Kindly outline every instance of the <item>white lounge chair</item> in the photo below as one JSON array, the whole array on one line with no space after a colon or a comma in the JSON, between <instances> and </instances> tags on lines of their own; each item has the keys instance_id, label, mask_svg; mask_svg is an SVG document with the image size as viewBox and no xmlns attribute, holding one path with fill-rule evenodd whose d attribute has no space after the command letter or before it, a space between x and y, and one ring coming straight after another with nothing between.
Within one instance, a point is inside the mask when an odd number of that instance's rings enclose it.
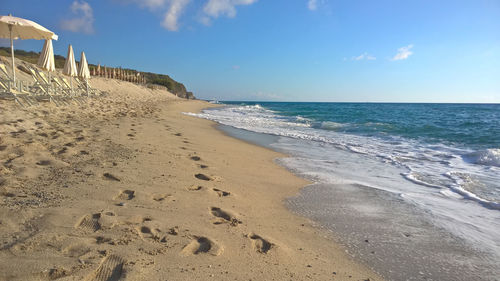
<instances>
[{"instance_id":1,"label":"white lounge chair","mask_svg":"<svg viewBox=\"0 0 500 281\"><path fill-rule=\"evenodd\" d=\"M53 88L44 73L29 67L29 70L33 80L34 84L30 86L30 91L34 96L38 100L47 100L54 102L57 106L61 101L60 97L56 97L51 93Z\"/></svg>"},{"instance_id":2,"label":"white lounge chair","mask_svg":"<svg viewBox=\"0 0 500 281\"><path fill-rule=\"evenodd\" d=\"M21 102L21 98L27 105L31 105L35 102L29 98L29 94L22 91L22 83L20 83L21 87L20 86L20 91L16 90L10 77L7 71L5 64L0 63L0 73L3 75L0 75L0 98L7 99L13 99L20 105L24 107L25 105Z\"/></svg>"}]
</instances>

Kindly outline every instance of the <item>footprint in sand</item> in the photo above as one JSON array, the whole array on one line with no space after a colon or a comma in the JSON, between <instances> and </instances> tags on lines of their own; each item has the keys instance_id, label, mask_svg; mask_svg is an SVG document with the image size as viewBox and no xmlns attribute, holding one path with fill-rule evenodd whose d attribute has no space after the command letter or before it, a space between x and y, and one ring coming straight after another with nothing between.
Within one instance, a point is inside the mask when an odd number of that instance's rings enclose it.
<instances>
[{"instance_id":1,"label":"footprint in sand","mask_svg":"<svg viewBox=\"0 0 500 281\"><path fill-rule=\"evenodd\" d=\"M57 151L57 154L60 155L66 153L68 149L66 148L68 147L64 147Z\"/></svg>"},{"instance_id":2,"label":"footprint in sand","mask_svg":"<svg viewBox=\"0 0 500 281\"><path fill-rule=\"evenodd\" d=\"M135 191L131 190L123 190L121 191L120 191L119 195L114 198L116 201L117 199L124 200L132 200L135 196Z\"/></svg>"},{"instance_id":3,"label":"footprint in sand","mask_svg":"<svg viewBox=\"0 0 500 281\"><path fill-rule=\"evenodd\" d=\"M187 190L190 191L199 191L203 189L203 186L197 185L194 185L187 187Z\"/></svg>"},{"instance_id":4,"label":"footprint in sand","mask_svg":"<svg viewBox=\"0 0 500 281\"><path fill-rule=\"evenodd\" d=\"M182 134L180 133L177 133L173 135L177 136L182 136Z\"/></svg>"},{"instance_id":5,"label":"footprint in sand","mask_svg":"<svg viewBox=\"0 0 500 281\"><path fill-rule=\"evenodd\" d=\"M189 158L192 160L195 161L199 161L202 159L198 156L193 156Z\"/></svg>"},{"instance_id":6,"label":"footprint in sand","mask_svg":"<svg viewBox=\"0 0 500 281\"><path fill-rule=\"evenodd\" d=\"M258 252L264 254L268 253L269 250L273 247L274 247L274 244L269 242L269 241L256 234L250 233L252 234L247 235L247 237L249 237L251 239L253 248Z\"/></svg>"},{"instance_id":7,"label":"footprint in sand","mask_svg":"<svg viewBox=\"0 0 500 281\"><path fill-rule=\"evenodd\" d=\"M162 202L168 200L169 200L176 201L174 200L173 200L173 196L169 194L154 194L152 197L153 200L158 202Z\"/></svg>"},{"instance_id":8,"label":"footprint in sand","mask_svg":"<svg viewBox=\"0 0 500 281\"><path fill-rule=\"evenodd\" d=\"M230 195L232 193L225 191L215 188L213 188L213 191L216 192L219 197L225 197Z\"/></svg>"},{"instance_id":9,"label":"footprint in sand","mask_svg":"<svg viewBox=\"0 0 500 281\"><path fill-rule=\"evenodd\" d=\"M211 207L210 210L211 214L216 217L219 218L223 219L224 221L229 222L231 226L238 226L236 225L243 223L233 215L232 214L217 207ZM223 222L217 221L213 223L216 224L220 224Z\"/></svg>"},{"instance_id":10,"label":"footprint in sand","mask_svg":"<svg viewBox=\"0 0 500 281\"><path fill-rule=\"evenodd\" d=\"M73 147L76 145L73 143L69 142L65 144L64 145L64 146L69 147Z\"/></svg>"},{"instance_id":11,"label":"footprint in sand","mask_svg":"<svg viewBox=\"0 0 500 281\"><path fill-rule=\"evenodd\" d=\"M50 165L51 161L49 160L41 160L35 163L38 165L41 166L46 166Z\"/></svg>"},{"instance_id":12,"label":"footprint in sand","mask_svg":"<svg viewBox=\"0 0 500 281\"><path fill-rule=\"evenodd\" d=\"M198 166L202 169L206 169L209 167L206 165L201 164Z\"/></svg>"},{"instance_id":13,"label":"footprint in sand","mask_svg":"<svg viewBox=\"0 0 500 281\"><path fill-rule=\"evenodd\" d=\"M211 254L209 255L217 256L221 254L223 250L223 248L216 243L209 239L210 238L199 236L193 236L193 240L187 245L182 250L181 254L186 255Z\"/></svg>"},{"instance_id":14,"label":"footprint in sand","mask_svg":"<svg viewBox=\"0 0 500 281\"><path fill-rule=\"evenodd\" d=\"M120 179L113 175L109 173L104 173L103 176L106 179L116 181L120 181Z\"/></svg>"},{"instance_id":15,"label":"footprint in sand","mask_svg":"<svg viewBox=\"0 0 500 281\"><path fill-rule=\"evenodd\" d=\"M0 176L0 186L3 186L5 184L6 180Z\"/></svg>"},{"instance_id":16,"label":"footprint in sand","mask_svg":"<svg viewBox=\"0 0 500 281\"><path fill-rule=\"evenodd\" d=\"M159 238L158 231L147 226L142 226L137 229L138 233L142 239L150 238L151 239L155 240L159 240Z\"/></svg>"},{"instance_id":17,"label":"footprint in sand","mask_svg":"<svg viewBox=\"0 0 500 281\"><path fill-rule=\"evenodd\" d=\"M90 281L115 281L120 280L123 272L123 266L125 262L123 258L119 256L115 255L111 255L104 258L98 268L83 280Z\"/></svg>"},{"instance_id":18,"label":"footprint in sand","mask_svg":"<svg viewBox=\"0 0 500 281\"><path fill-rule=\"evenodd\" d=\"M101 213L97 213L90 215L91 214L86 215L79 220L75 227L83 230L96 232L97 231L102 228L101 227L100 219L101 217Z\"/></svg>"},{"instance_id":19,"label":"footprint in sand","mask_svg":"<svg viewBox=\"0 0 500 281\"><path fill-rule=\"evenodd\" d=\"M195 178L199 179L200 180L208 181L212 180L212 178L203 174L199 173L200 174L195 174Z\"/></svg>"}]
</instances>

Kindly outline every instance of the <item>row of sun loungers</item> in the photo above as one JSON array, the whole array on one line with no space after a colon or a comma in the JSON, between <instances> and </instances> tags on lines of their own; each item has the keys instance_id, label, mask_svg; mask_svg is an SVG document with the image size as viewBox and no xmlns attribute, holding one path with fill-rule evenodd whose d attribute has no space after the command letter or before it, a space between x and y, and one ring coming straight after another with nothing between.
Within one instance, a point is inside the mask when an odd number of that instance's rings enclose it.
<instances>
[{"instance_id":1,"label":"row of sun loungers","mask_svg":"<svg viewBox=\"0 0 500 281\"><path fill-rule=\"evenodd\" d=\"M54 102L57 106L68 104L72 102L80 104L84 102L90 97L101 97L103 93L91 87L87 81L82 81L78 79L73 79L73 86L66 77L57 75L53 73L46 73L35 68L28 67L33 82L22 81L18 79L14 86L7 71L5 64L0 63L0 98L7 99L12 99L22 106L35 105L42 101Z\"/></svg>"}]
</instances>

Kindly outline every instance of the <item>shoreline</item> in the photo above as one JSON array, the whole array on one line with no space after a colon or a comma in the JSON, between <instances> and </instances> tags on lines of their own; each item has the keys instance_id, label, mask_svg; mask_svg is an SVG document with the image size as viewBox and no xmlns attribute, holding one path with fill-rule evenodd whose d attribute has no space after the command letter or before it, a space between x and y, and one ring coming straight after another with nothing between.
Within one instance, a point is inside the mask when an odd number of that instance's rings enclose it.
<instances>
[{"instance_id":1,"label":"shoreline","mask_svg":"<svg viewBox=\"0 0 500 281\"><path fill-rule=\"evenodd\" d=\"M64 280L96 280L107 269L127 280L207 280L282 280L286 279L345 280L384 280L362 264L353 261L327 233L314 227L309 220L292 213L282 204L286 198L297 193L307 183L273 161L282 154L226 136L214 127L215 122L184 115L180 112L200 110L209 104L198 101L183 101L170 97L158 102L156 95L148 102L138 102L132 90L120 100L112 100L114 92L130 88L129 84L98 79L92 84L110 91L110 100L92 100L84 107L57 108L51 105L20 110L10 107L7 102L0 102L3 111L2 130L7 136L2 142L2 158L7 157L9 165L2 167L1 235L0 266L0 279L19 280L59 279Z\"/></svg>"},{"instance_id":2,"label":"shoreline","mask_svg":"<svg viewBox=\"0 0 500 281\"><path fill-rule=\"evenodd\" d=\"M317 224L317 228L329 231L354 259L369 266L390 280L418 279L457 280L495 280L499 270L495 268L495 256L490 252L476 248L477 246L437 224L430 214L424 213L409 202L390 192L359 184L338 184L317 182L302 171L287 165L287 159L280 157L275 162L295 175L311 182L310 184L301 188L297 195L288 198L283 202L291 212L310 219ZM276 145L282 137L249 131L220 124L216 127L232 137L282 153L288 154L285 148ZM394 212L399 213L398 217L393 216ZM295 157L289 155L284 158Z\"/></svg>"}]
</instances>

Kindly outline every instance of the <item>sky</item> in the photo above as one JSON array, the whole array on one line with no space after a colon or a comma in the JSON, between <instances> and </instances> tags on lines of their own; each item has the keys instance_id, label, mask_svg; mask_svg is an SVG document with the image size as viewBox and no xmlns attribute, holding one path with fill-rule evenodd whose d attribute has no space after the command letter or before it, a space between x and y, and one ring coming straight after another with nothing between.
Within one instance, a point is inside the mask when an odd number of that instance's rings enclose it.
<instances>
[{"instance_id":1,"label":"sky","mask_svg":"<svg viewBox=\"0 0 500 281\"><path fill-rule=\"evenodd\" d=\"M0 15L8 14L33 20L57 34L60 40L54 42L55 54L66 55L68 44L72 44L78 60L83 50L89 62L114 67L120 66L150 72L167 74L183 84L199 98L223 100L355 102L455 102L500 103L500 0L214 0L0 0ZM34 40L15 40L15 48L37 51L42 50L43 42ZM9 42L2 38L0 46L8 46Z\"/></svg>"}]
</instances>

